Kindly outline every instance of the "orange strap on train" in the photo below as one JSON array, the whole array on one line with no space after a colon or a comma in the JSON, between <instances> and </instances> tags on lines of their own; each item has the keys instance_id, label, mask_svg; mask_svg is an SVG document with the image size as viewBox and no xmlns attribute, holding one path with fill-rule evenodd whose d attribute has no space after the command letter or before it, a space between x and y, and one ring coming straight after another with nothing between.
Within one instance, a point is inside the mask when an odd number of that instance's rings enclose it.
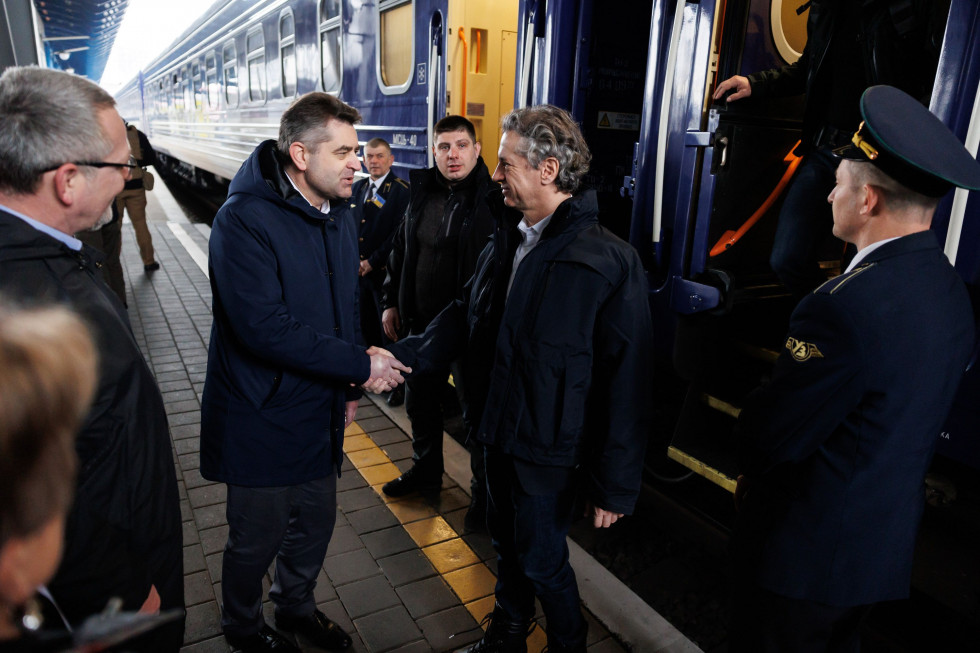
<instances>
[{"instance_id":1,"label":"orange strap on train","mask_svg":"<svg viewBox=\"0 0 980 653\"><path fill-rule=\"evenodd\" d=\"M793 153L801 141L797 141L784 158L784 162L789 163L781 178L773 190L759 208L735 231L730 230L726 231L710 251L710 257L715 257L725 252L736 244L759 220L772 206L783 192L803 159Z\"/></svg>"}]
</instances>

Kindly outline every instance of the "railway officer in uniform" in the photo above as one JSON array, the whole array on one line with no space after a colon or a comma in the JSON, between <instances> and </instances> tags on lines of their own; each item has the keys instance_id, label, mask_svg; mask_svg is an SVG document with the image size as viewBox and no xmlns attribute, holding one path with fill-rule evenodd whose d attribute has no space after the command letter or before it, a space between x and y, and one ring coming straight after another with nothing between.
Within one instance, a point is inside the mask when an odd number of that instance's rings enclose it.
<instances>
[{"instance_id":1,"label":"railway officer in uniform","mask_svg":"<svg viewBox=\"0 0 980 653\"><path fill-rule=\"evenodd\" d=\"M373 391L389 390L400 377L398 363L377 349L365 349L359 342L356 229L348 213L353 176L360 167L355 123L361 119L357 110L327 93L310 93L296 100L282 115L278 142L270 140L259 145L231 182L228 199L215 217L209 245L214 317L202 406L201 435L201 473L207 479L226 483L229 532L222 567L222 628L229 643L247 653L299 653L297 648L264 622L262 611L262 579L275 560L275 577L270 593L277 627L298 632L328 651L349 648L352 638L315 607L314 590L336 520L336 480L341 467L344 428L353 421L361 386Z\"/></svg>"},{"instance_id":2,"label":"railway officer in uniform","mask_svg":"<svg viewBox=\"0 0 980 653\"><path fill-rule=\"evenodd\" d=\"M409 184L390 171L394 160L389 144L383 138L375 138L366 143L363 160L370 176L354 183L352 190L352 209L358 225L360 262L359 275L361 332L365 344L380 346L384 343L381 321L380 305L382 284L385 278L388 257L391 251L394 235L409 203ZM403 393L401 385L389 397L389 404L396 393Z\"/></svg>"},{"instance_id":3,"label":"railway officer in uniform","mask_svg":"<svg viewBox=\"0 0 980 653\"><path fill-rule=\"evenodd\" d=\"M842 157L831 196L835 235L858 249L848 269L804 298L792 315L788 337L769 384L753 393L740 416L738 428L741 471L735 497L741 510L732 544L737 577L729 644L732 652L858 651L860 623L873 603L908 597L916 533L924 507L924 476L974 342L974 322L965 286L945 256L929 226L938 201L954 186L980 190L980 165L945 126L916 100L894 87L876 86L864 92L859 106L863 120L850 145L837 150Z\"/></svg>"},{"instance_id":4,"label":"railway officer in uniform","mask_svg":"<svg viewBox=\"0 0 980 653\"><path fill-rule=\"evenodd\" d=\"M571 115L555 107L544 105L515 111L504 118L498 165L493 178L502 185L502 201L493 238L479 258L474 275L461 298L440 313L421 336L391 345L393 354L412 361L417 373L437 370L458 355L463 357L467 399L476 421L476 439L485 446L489 506L488 525L498 557L496 604L484 636L469 653L524 653L536 596L547 619L548 651L585 653L587 632L566 540L579 494L588 501L587 514L596 527L607 527L632 511L640 489L642 463L650 428L648 405L652 390L652 335L645 277L637 252L599 225L595 191L578 189L592 155Z\"/></svg>"}]
</instances>

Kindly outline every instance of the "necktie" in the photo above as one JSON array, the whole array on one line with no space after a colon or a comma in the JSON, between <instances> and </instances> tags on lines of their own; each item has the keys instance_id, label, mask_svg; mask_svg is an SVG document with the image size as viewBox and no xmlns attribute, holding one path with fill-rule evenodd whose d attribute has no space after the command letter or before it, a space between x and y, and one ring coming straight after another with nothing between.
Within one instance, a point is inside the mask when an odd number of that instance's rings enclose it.
<instances>
[{"instance_id":1,"label":"necktie","mask_svg":"<svg viewBox=\"0 0 980 653\"><path fill-rule=\"evenodd\" d=\"M375 193L375 187L373 182L369 182L366 196L365 203L371 202L373 200Z\"/></svg>"}]
</instances>

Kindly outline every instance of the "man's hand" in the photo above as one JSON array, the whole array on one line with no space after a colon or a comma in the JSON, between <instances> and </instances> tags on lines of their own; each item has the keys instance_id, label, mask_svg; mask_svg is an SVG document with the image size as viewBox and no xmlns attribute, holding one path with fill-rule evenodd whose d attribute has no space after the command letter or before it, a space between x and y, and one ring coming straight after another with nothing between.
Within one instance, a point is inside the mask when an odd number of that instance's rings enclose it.
<instances>
[{"instance_id":1,"label":"man's hand","mask_svg":"<svg viewBox=\"0 0 980 653\"><path fill-rule=\"evenodd\" d=\"M366 390L376 394L390 390L405 381L400 372L410 373L411 369L400 362L387 350L372 346L365 352L371 357L371 377L361 386Z\"/></svg>"},{"instance_id":2,"label":"man's hand","mask_svg":"<svg viewBox=\"0 0 980 653\"><path fill-rule=\"evenodd\" d=\"M747 77L736 75L719 83L713 95L713 99L717 100L724 96L724 94L733 88L735 92L728 96L726 101L731 102L751 96L752 90L751 85Z\"/></svg>"},{"instance_id":3,"label":"man's hand","mask_svg":"<svg viewBox=\"0 0 980 653\"><path fill-rule=\"evenodd\" d=\"M382 318L382 326L387 337L393 342L399 341L398 332L401 328L401 323L398 308L392 307L384 310Z\"/></svg>"},{"instance_id":4,"label":"man's hand","mask_svg":"<svg viewBox=\"0 0 980 653\"><path fill-rule=\"evenodd\" d=\"M623 513L614 513L598 507L590 502L586 504L585 517L592 517L594 528L608 528L624 515Z\"/></svg>"},{"instance_id":5,"label":"man's hand","mask_svg":"<svg viewBox=\"0 0 980 653\"><path fill-rule=\"evenodd\" d=\"M354 420L358 404L358 400L354 400L346 402L345 407L345 428L350 426Z\"/></svg>"},{"instance_id":6,"label":"man's hand","mask_svg":"<svg viewBox=\"0 0 980 653\"><path fill-rule=\"evenodd\" d=\"M359 276L365 276L371 272L372 272L373 268L370 263L366 260L361 260L359 267Z\"/></svg>"}]
</instances>

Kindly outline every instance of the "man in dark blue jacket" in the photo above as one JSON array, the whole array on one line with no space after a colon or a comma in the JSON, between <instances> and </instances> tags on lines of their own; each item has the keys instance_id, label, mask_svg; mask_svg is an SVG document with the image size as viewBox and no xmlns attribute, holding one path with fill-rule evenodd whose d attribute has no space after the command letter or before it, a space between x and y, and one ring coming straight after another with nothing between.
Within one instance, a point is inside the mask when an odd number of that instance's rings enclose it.
<instances>
[{"instance_id":1,"label":"man in dark blue jacket","mask_svg":"<svg viewBox=\"0 0 980 653\"><path fill-rule=\"evenodd\" d=\"M381 293L386 274L387 264L396 231L408 207L410 194L408 183L390 171L395 160L389 144L383 138L375 138L366 143L363 157L369 176L354 183L351 198L351 208L358 226L358 245L360 256L360 302L362 338L365 344L381 346L386 342L381 323Z\"/></svg>"},{"instance_id":2,"label":"man in dark blue jacket","mask_svg":"<svg viewBox=\"0 0 980 653\"><path fill-rule=\"evenodd\" d=\"M803 299L792 315L789 334L770 383L751 396L739 419L741 474L736 492L740 511L732 548L740 579L734 598L730 646L732 652L858 651L860 623L873 602L907 598L917 529L924 508L924 477L972 347L975 328L965 285L940 249L930 225L938 200L955 185L980 190L980 166L938 119L905 92L879 85L865 92L860 105L863 121L836 172L837 183L829 198L833 208L835 236L858 247L850 268Z\"/></svg>"},{"instance_id":3,"label":"man in dark blue jacket","mask_svg":"<svg viewBox=\"0 0 980 653\"><path fill-rule=\"evenodd\" d=\"M359 170L357 136L353 124L361 118L358 111L326 93L312 93L298 99L282 116L278 143L268 140L257 148L230 184L229 197L216 216L210 241L210 276L213 293L213 323L206 381L202 400L201 471L204 478L227 483L229 536L224 553L222 579L222 627L229 642L246 653L298 653L295 647L264 623L261 607L262 578L275 558L277 574L269 595L276 607L276 626L300 632L325 649L345 649L352 639L316 609L313 592L334 526L336 476L340 473L344 427L353 421L361 384L375 392L389 389L401 379L398 361L359 344L357 232L347 208L355 171Z\"/></svg>"},{"instance_id":4,"label":"man in dark blue jacket","mask_svg":"<svg viewBox=\"0 0 980 653\"><path fill-rule=\"evenodd\" d=\"M588 500L587 514L596 527L607 527L632 511L639 492L643 457L650 430L652 333L644 273L636 251L598 224L595 191L577 191L592 157L578 127L564 110L545 105L516 111L505 117L495 179L501 183L503 204L491 243L484 250L464 295L440 313L421 336L392 344L392 351L426 373L457 356L462 356L467 400L474 419L474 438L485 445L489 508L488 525L498 557L496 603L486 635L469 650L473 653L524 652L536 595L547 619L548 648L551 652L586 651L586 629L566 542L577 494Z\"/></svg>"}]
</instances>

